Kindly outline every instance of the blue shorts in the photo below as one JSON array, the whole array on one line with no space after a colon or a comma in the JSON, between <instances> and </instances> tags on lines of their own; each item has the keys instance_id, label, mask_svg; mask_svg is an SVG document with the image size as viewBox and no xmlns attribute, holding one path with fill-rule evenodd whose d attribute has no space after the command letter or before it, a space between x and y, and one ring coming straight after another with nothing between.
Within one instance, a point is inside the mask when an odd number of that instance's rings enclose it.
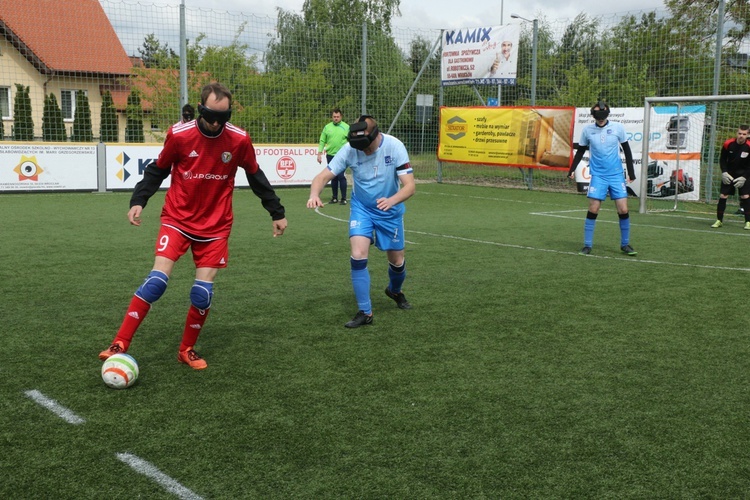
<instances>
[{"instance_id":1,"label":"blue shorts","mask_svg":"<svg viewBox=\"0 0 750 500\"><path fill-rule=\"evenodd\" d=\"M610 199L615 200L623 198L627 198L627 187L623 176L613 176L609 177L599 176L592 176L588 189L587 196L589 198L596 199L601 201L605 200L609 193Z\"/></svg>"},{"instance_id":2,"label":"blue shorts","mask_svg":"<svg viewBox=\"0 0 750 500\"><path fill-rule=\"evenodd\" d=\"M376 247L382 251L395 250L396 252L405 248L403 215L402 211L392 209L386 212L375 209L370 211L353 199L350 205L349 236L364 236L375 242Z\"/></svg>"}]
</instances>

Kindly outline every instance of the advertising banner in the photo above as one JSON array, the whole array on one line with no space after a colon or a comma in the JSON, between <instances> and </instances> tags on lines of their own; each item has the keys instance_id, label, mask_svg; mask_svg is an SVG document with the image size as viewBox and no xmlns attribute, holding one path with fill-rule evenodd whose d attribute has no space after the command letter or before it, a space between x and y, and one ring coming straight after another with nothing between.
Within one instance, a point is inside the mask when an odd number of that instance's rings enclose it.
<instances>
[{"instance_id":1,"label":"advertising banner","mask_svg":"<svg viewBox=\"0 0 750 500\"><path fill-rule=\"evenodd\" d=\"M97 145L46 143L0 143L0 191L23 191L96 190L98 186L97 179Z\"/></svg>"},{"instance_id":2,"label":"advertising banner","mask_svg":"<svg viewBox=\"0 0 750 500\"><path fill-rule=\"evenodd\" d=\"M273 186L294 185L309 185L324 166L317 163L317 145L284 145L274 144L270 145L254 144L259 165ZM107 146L106 151L107 176L107 190L132 190L136 183L140 181L147 165L156 159L162 148L161 144L155 145L116 144ZM235 180L236 186L247 188L248 184L244 170L239 169ZM162 184L162 189L171 185L168 177Z\"/></svg>"},{"instance_id":3,"label":"advertising banner","mask_svg":"<svg viewBox=\"0 0 750 500\"><path fill-rule=\"evenodd\" d=\"M700 157L705 119L705 105L682 106L678 115L676 106L652 107L654 114L651 118L651 130L649 140L649 161L646 169L647 181L647 196L656 198L671 197L687 200L698 200L700 189ZM644 113L644 107L613 108L607 119L622 123L633 155L635 171L637 179L626 186L630 195L640 196L640 179L642 168L642 152ZM581 132L586 125L594 123L589 108L577 108L574 135L574 148L577 148ZM579 192L586 191L590 180L588 151L576 169L576 181ZM625 158L621 151L621 159L625 170Z\"/></svg>"},{"instance_id":4,"label":"advertising banner","mask_svg":"<svg viewBox=\"0 0 750 500\"><path fill-rule=\"evenodd\" d=\"M440 107L440 128L438 150L438 159L442 161L558 170L567 171L572 158L573 123L575 108L571 107Z\"/></svg>"},{"instance_id":5,"label":"advertising banner","mask_svg":"<svg viewBox=\"0 0 750 500\"><path fill-rule=\"evenodd\" d=\"M442 38L441 67L441 78L443 86L470 84L515 85L517 76L517 61L520 32L520 26L516 24L453 30L444 30Z\"/></svg>"}]
</instances>

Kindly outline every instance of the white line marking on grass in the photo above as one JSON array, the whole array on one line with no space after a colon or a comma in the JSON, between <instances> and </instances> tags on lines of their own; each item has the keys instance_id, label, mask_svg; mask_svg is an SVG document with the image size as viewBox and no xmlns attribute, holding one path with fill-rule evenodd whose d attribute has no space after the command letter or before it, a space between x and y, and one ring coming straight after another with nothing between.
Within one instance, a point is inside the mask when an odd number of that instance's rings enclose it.
<instances>
[{"instance_id":1,"label":"white line marking on grass","mask_svg":"<svg viewBox=\"0 0 750 500\"><path fill-rule=\"evenodd\" d=\"M30 390L25 391L25 395L41 406L49 410L70 424L77 425L85 423L85 419L76 415L70 410L64 407L54 400L47 397L37 390Z\"/></svg>"},{"instance_id":2,"label":"white line marking on grass","mask_svg":"<svg viewBox=\"0 0 750 500\"><path fill-rule=\"evenodd\" d=\"M337 221L347 223L350 221L347 219L343 219L335 217L325 214L318 209L321 207L319 207L315 209L316 213L324 217ZM409 240L405 240L404 239L405 243L414 244L418 244Z\"/></svg>"},{"instance_id":3,"label":"white line marking on grass","mask_svg":"<svg viewBox=\"0 0 750 500\"><path fill-rule=\"evenodd\" d=\"M487 200L516 203L525 204L532 204L536 206L542 206L546 205L553 206L560 206L560 203L551 203L511 199L492 197L468 195L463 195L444 193L436 193L426 192L420 189L416 194L423 195L430 195L452 197L466 199Z\"/></svg>"},{"instance_id":4,"label":"white line marking on grass","mask_svg":"<svg viewBox=\"0 0 750 500\"><path fill-rule=\"evenodd\" d=\"M162 472L152 464L136 456L129 453L116 453L116 457L121 461L129 466L135 471L152 479L161 486L171 493L183 499L194 500L202 500L202 497L193 492Z\"/></svg>"},{"instance_id":5,"label":"white line marking on grass","mask_svg":"<svg viewBox=\"0 0 750 500\"><path fill-rule=\"evenodd\" d=\"M563 255L574 255L582 257L578 252L565 251L520 245L474 239L456 236L432 233L413 230L406 230L407 233L419 234L421 235L489 245L501 247L535 251L551 253ZM740 268L724 266L705 265L641 259L629 256L627 257L620 257L597 255L589 255L585 258L607 259L633 263L663 265L702 269L750 272L750 268ZM531 215L544 215L575 219L579 218L567 217L560 215L552 215L557 212L538 212ZM348 222L348 220L339 219L325 214L316 209L316 213L325 217L342 222ZM560 211L563 212L579 212L584 210L578 209L574 210ZM664 227L668 229L675 229L677 228ZM613 224L618 221L612 221ZM691 230L701 232L700 230Z\"/></svg>"},{"instance_id":6,"label":"white line marking on grass","mask_svg":"<svg viewBox=\"0 0 750 500\"><path fill-rule=\"evenodd\" d=\"M578 252L564 251L553 249L549 249L513 244L502 243L448 235L409 230L408 232L422 235L468 242L491 245L500 247L543 252L565 255L574 255L582 257ZM589 255L585 258L607 259L635 263L664 265L704 269L750 272L750 268L739 268L724 266L703 265L686 263L640 259L633 257L619 257L596 255Z\"/></svg>"},{"instance_id":7,"label":"white line marking on grass","mask_svg":"<svg viewBox=\"0 0 750 500\"><path fill-rule=\"evenodd\" d=\"M699 229L684 228L669 226L664 226L652 224L634 223L631 220L631 226L644 227L648 227L658 229L673 230L677 231L703 233L719 234L729 236L743 237L745 238L750 237L749 233L741 233L722 231L718 231L715 229L707 229L703 230ZM581 220L581 217L574 217L561 214L566 214L574 212L586 212L588 209L580 209L576 210L571 210L544 212L530 212L530 215L542 216L559 218L577 220ZM597 219L597 224L601 223L610 224L619 224L619 220L605 220ZM684 217L688 218L707 221L705 218L691 217Z\"/></svg>"}]
</instances>

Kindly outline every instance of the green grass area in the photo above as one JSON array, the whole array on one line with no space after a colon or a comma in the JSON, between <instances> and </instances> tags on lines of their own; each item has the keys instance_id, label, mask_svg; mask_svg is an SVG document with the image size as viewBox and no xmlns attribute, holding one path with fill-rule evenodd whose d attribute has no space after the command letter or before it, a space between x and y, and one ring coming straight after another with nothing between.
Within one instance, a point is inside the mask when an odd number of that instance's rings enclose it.
<instances>
[{"instance_id":1,"label":"green grass area","mask_svg":"<svg viewBox=\"0 0 750 500\"><path fill-rule=\"evenodd\" d=\"M747 252L750 235L739 216L727 215L724 228L712 230L713 214L632 214L634 257L621 255L616 212L609 200L598 219L593 256L580 256L586 198L572 194L421 183L406 213L408 278L403 290L415 309L402 311L382 293L388 279L385 255L374 249L370 256L375 323L352 331L342 326L357 312L349 277L348 206L325 206L318 213L304 208L308 189L280 190L290 224L286 235L272 239L270 219L249 190L237 192L229 268L218 273L213 306L197 348L210 365L199 373L175 361L195 270L189 256L178 263L166 294L155 304L129 348L142 370L136 385L124 391L109 390L100 380L98 352L110 343L133 293L150 269L163 194L153 197L139 229L126 223L129 193L0 195L3 318L0 352L0 498L174 498L164 487L118 460L116 453L135 454L202 498L733 498L748 496L750 453L748 382L750 375L750 346L744 296L750 274ZM35 389L86 420L73 426L23 394Z\"/></svg>"}]
</instances>

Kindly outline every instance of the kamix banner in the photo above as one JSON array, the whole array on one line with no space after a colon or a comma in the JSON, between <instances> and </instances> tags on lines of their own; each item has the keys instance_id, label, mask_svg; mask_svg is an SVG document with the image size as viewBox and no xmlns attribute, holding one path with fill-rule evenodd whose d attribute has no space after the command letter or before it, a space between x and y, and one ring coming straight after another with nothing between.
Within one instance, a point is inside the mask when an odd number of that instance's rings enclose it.
<instances>
[{"instance_id":1,"label":"kamix banner","mask_svg":"<svg viewBox=\"0 0 750 500\"><path fill-rule=\"evenodd\" d=\"M516 24L452 30L445 30L442 37L441 68L441 80L443 86L467 84L516 85L518 48L520 35L520 26Z\"/></svg>"},{"instance_id":2,"label":"kamix banner","mask_svg":"<svg viewBox=\"0 0 750 500\"><path fill-rule=\"evenodd\" d=\"M575 107L440 107L440 128L438 150L438 160L450 162L547 169L567 171L572 160L572 150Z\"/></svg>"}]
</instances>

